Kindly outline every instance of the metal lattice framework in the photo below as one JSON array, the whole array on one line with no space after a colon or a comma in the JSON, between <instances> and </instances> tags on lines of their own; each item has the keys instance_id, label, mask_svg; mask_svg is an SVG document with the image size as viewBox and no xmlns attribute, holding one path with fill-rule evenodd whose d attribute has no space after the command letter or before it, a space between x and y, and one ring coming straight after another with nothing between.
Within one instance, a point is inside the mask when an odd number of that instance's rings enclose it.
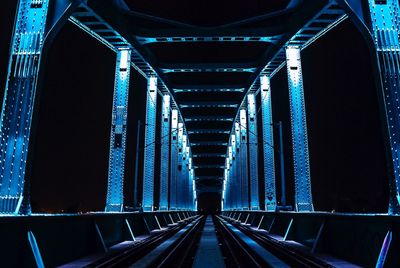
<instances>
[{"instance_id":1,"label":"metal lattice framework","mask_svg":"<svg viewBox=\"0 0 400 268\"><path fill-rule=\"evenodd\" d=\"M169 182L169 169L170 147L170 132L171 122L170 117L171 113L170 108L170 95L163 95L162 105L161 128L161 159L160 163L161 167L160 174L160 210L168 210L168 204Z\"/></svg>"},{"instance_id":2,"label":"metal lattice framework","mask_svg":"<svg viewBox=\"0 0 400 268\"><path fill-rule=\"evenodd\" d=\"M129 90L130 64L130 58L131 54L129 49L119 49L117 53L115 76L114 94L113 98L112 119L110 142L109 171L108 178L108 186L106 204L106 211L122 211L124 199L123 196L124 169L125 165L125 151L126 147L127 125L128 98Z\"/></svg>"},{"instance_id":3,"label":"metal lattice framework","mask_svg":"<svg viewBox=\"0 0 400 268\"><path fill-rule=\"evenodd\" d=\"M287 64L295 176L296 210L313 211L309 162L307 129L301 66L301 51L347 18L346 12L366 36L371 39L377 56L376 74L380 74L382 93L381 105L386 116L387 135L392 161L390 172L390 213L400 213L400 166L398 149L400 124L398 99L399 71L399 3L395 0L346 1L342 0L298 1L283 0L277 10L266 10L265 14L211 27L202 27L137 12L135 4L128 1L90 0L86 1L36 0L20 0L13 34L5 94L0 123L0 213L18 213L24 199L29 211L29 187L24 187L29 145L41 57L49 34L67 19L114 51L117 56L110 149L109 176L106 206L106 211L121 211L123 204L123 188L129 78L130 66L149 80L146 111L145 158L143 192L143 209L149 212L159 205L154 203L154 180L156 116L161 111L161 168L160 209L186 209L196 204L197 193L212 191L222 194L224 209L259 209L258 185L263 182L258 175L257 158L258 135L256 97L261 99L264 164L265 209L274 210L276 205L273 131L269 80ZM159 55L179 57L180 53L168 53L168 47L195 47L228 46L242 49L259 46L263 48L256 60L224 62L215 59L210 62L199 62L198 58L208 58L208 53L188 60L183 50L182 57L170 59ZM157 110L157 94L163 98L162 111ZM200 82L212 77L207 85Z\"/></svg>"},{"instance_id":4,"label":"metal lattice framework","mask_svg":"<svg viewBox=\"0 0 400 268\"><path fill-rule=\"evenodd\" d=\"M272 111L271 90L270 85L270 81L267 76L263 76L260 78L261 90L260 88L261 96L262 123L263 129L262 131L263 135L263 141L264 163L264 178L265 200L265 209L269 211L275 211L276 207L276 198L275 175L274 150L273 128Z\"/></svg>"},{"instance_id":5,"label":"metal lattice framework","mask_svg":"<svg viewBox=\"0 0 400 268\"><path fill-rule=\"evenodd\" d=\"M292 135L294 165L295 185L295 205L297 211L313 211L309 159L308 144L307 129L305 105L301 64L300 48L296 46L291 46L286 48L287 62L287 68L289 87L289 94L290 112Z\"/></svg>"}]
</instances>

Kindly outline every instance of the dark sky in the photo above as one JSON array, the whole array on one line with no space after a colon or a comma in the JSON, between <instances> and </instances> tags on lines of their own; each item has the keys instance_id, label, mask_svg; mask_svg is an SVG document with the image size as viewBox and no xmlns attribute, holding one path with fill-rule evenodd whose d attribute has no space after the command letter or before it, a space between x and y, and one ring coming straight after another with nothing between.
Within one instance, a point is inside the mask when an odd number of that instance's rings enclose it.
<instances>
[{"instance_id":1,"label":"dark sky","mask_svg":"<svg viewBox=\"0 0 400 268\"><path fill-rule=\"evenodd\" d=\"M378 110L377 93L372 75L369 51L362 37L350 22L346 21L302 52L302 58L307 114L313 195L315 208L323 210L386 212L388 199L386 166L381 124ZM59 33L50 49L46 60L36 136L32 175L32 201L34 211L60 211L64 209L77 210L100 210L104 209L107 180L108 158L112 98L114 78L115 56L113 52L68 22ZM137 73L132 70L129 102L128 134L125 187L126 205L132 205L132 197L137 119L144 120L146 81ZM286 72L285 67L272 80L273 113L274 121L284 121L285 169L287 180L287 195L289 203L293 203L293 169L291 153L288 95ZM4 91L9 43L14 17L12 9L16 0L6 0L0 12L0 85ZM207 207L218 204L217 199L206 196L200 200L200 204L208 203Z\"/></svg>"}]
</instances>

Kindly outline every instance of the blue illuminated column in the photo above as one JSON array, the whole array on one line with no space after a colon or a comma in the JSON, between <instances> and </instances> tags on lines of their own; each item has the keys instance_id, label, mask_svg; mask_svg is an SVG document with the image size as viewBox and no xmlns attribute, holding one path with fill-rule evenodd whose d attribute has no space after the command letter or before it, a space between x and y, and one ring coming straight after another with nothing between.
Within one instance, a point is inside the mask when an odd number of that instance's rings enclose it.
<instances>
[{"instance_id":1,"label":"blue illuminated column","mask_svg":"<svg viewBox=\"0 0 400 268\"><path fill-rule=\"evenodd\" d=\"M182 196L180 192L182 188L183 174L183 134L184 132L183 127L183 123L178 123L178 156L177 175L177 190L176 195L177 209L181 209L182 203Z\"/></svg>"},{"instance_id":2,"label":"blue illuminated column","mask_svg":"<svg viewBox=\"0 0 400 268\"><path fill-rule=\"evenodd\" d=\"M296 46L288 46L286 49L287 71L288 75L289 90L290 110L292 134L293 153L294 163L295 189L295 203L296 211L313 211L309 159L308 144L307 131L306 116L304 95L301 65L300 48Z\"/></svg>"},{"instance_id":3,"label":"blue illuminated column","mask_svg":"<svg viewBox=\"0 0 400 268\"><path fill-rule=\"evenodd\" d=\"M250 190L250 210L259 210L259 200L258 177L258 144L257 121L257 115L255 98L255 94L248 94L247 98L248 98L247 106L248 116L248 130L249 152Z\"/></svg>"},{"instance_id":4,"label":"blue illuminated column","mask_svg":"<svg viewBox=\"0 0 400 268\"><path fill-rule=\"evenodd\" d=\"M180 204L180 208L185 210L186 206L186 197L187 191L188 189L186 184L187 182L188 173L187 150L187 136L185 133L182 138L182 162L181 181L181 186L179 190L180 192L180 197L181 199Z\"/></svg>"},{"instance_id":5,"label":"blue illuminated column","mask_svg":"<svg viewBox=\"0 0 400 268\"><path fill-rule=\"evenodd\" d=\"M243 193L242 177L241 166L241 150L240 152L241 141L240 124L239 122L235 122L234 128L235 142L235 146L234 148L235 152L236 172L236 177L238 188L237 197L236 197L238 201L238 209L243 209L244 204L242 199Z\"/></svg>"},{"instance_id":6,"label":"blue illuminated column","mask_svg":"<svg viewBox=\"0 0 400 268\"><path fill-rule=\"evenodd\" d=\"M171 153L170 158L171 156L170 177L170 209L173 210L177 209L177 190L178 168L178 111L174 108L171 113Z\"/></svg>"},{"instance_id":7,"label":"blue illuminated column","mask_svg":"<svg viewBox=\"0 0 400 268\"><path fill-rule=\"evenodd\" d=\"M233 133L230 140L232 157L232 178L234 182L234 187L235 191L234 196L235 196L234 203L235 208L239 209L240 207L241 209L241 201L240 203L241 198L240 187L240 183L238 180L238 175L237 177L238 169L238 165L236 157L236 137Z\"/></svg>"},{"instance_id":8,"label":"blue illuminated column","mask_svg":"<svg viewBox=\"0 0 400 268\"><path fill-rule=\"evenodd\" d=\"M272 105L270 85L270 80L268 76L263 76L260 78L261 86L261 107L262 111L263 131L264 173L264 179L265 183L264 187L265 191L265 209L268 211L275 211L276 207L276 195L275 178L274 155L273 125L272 114Z\"/></svg>"},{"instance_id":9,"label":"blue illuminated column","mask_svg":"<svg viewBox=\"0 0 400 268\"><path fill-rule=\"evenodd\" d=\"M131 51L128 49L120 49L117 53L117 57L115 75L115 79L112 114L112 121L110 139L110 150L108 176L108 183L106 203L105 211L121 212L123 209L123 189L125 156L127 125L128 97L129 91L130 61Z\"/></svg>"},{"instance_id":10,"label":"blue illuminated column","mask_svg":"<svg viewBox=\"0 0 400 268\"><path fill-rule=\"evenodd\" d=\"M169 206L168 200L169 168L170 144L170 95L164 95L162 105L161 128L161 146L160 177L160 210L168 210Z\"/></svg>"},{"instance_id":11,"label":"blue illuminated column","mask_svg":"<svg viewBox=\"0 0 400 268\"><path fill-rule=\"evenodd\" d=\"M48 11L49 1L20 0L18 7L16 21L13 34L8 67L7 80L5 88L0 125L0 213L18 213L22 204L25 179L25 173L31 126L32 117L40 63L44 41L46 20ZM30 213L30 209L29 200L25 200L27 207L27 213ZM3 34L3 42L5 42Z\"/></svg>"},{"instance_id":12,"label":"blue illuminated column","mask_svg":"<svg viewBox=\"0 0 400 268\"><path fill-rule=\"evenodd\" d=\"M226 192L226 197L227 201L226 203L227 209L232 209L232 205L231 201L232 195L232 181L230 177L230 164L229 157L226 157L225 169L226 177L226 187L227 185Z\"/></svg>"},{"instance_id":13,"label":"blue illuminated column","mask_svg":"<svg viewBox=\"0 0 400 268\"><path fill-rule=\"evenodd\" d=\"M148 85L146 107L146 116L145 139L144 153L143 190L143 202L142 206L144 211L153 211L154 207L154 173L155 165L154 167L155 153L155 141L156 119L157 93L157 77L150 77L148 80Z\"/></svg>"},{"instance_id":14,"label":"blue illuminated column","mask_svg":"<svg viewBox=\"0 0 400 268\"><path fill-rule=\"evenodd\" d=\"M239 111L240 121L240 133L241 131L240 140L240 151L241 169L241 173L242 199L243 210L249 209L249 184L247 157L248 157L247 138L247 118L246 111L247 110L243 109Z\"/></svg>"},{"instance_id":15,"label":"blue illuminated column","mask_svg":"<svg viewBox=\"0 0 400 268\"><path fill-rule=\"evenodd\" d=\"M231 184L230 185L231 206L234 209L238 208L236 206L236 183L234 179L233 159L232 156L232 146L228 146L228 150L229 168L229 179Z\"/></svg>"},{"instance_id":16,"label":"blue illuminated column","mask_svg":"<svg viewBox=\"0 0 400 268\"><path fill-rule=\"evenodd\" d=\"M400 48L399 36L400 32L399 23L399 4L397 0L379 1L378 5L375 1L369 0L370 14L371 15L372 27L371 31L373 35L381 78L385 105L385 109L389 133L393 167L393 177L389 178L389 214L400 214L400 123L400 103L399 99L400 89L400 58L399 54Z\"/></svg>"}]
</instances>

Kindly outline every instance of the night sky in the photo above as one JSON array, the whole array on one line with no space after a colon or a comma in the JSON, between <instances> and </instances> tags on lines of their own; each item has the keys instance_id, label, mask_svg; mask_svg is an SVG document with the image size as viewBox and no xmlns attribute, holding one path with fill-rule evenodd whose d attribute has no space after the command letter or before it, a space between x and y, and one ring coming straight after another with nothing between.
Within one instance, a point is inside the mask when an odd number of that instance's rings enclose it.
<instances>
[{"instance_id":1,"label":"night sky","mask_svg":"<svg viewBox=\"0 0 400 268\"><path fill-rule=\"evenodd\" d=\"M371 67L370 54L363 38L350 21L346 21L302 52L303 73L306 102L312 186L315 210L342 211L386 212L388 200L388 183L381 120L378 109L377 93ZM104 209L106 193L111 114L115 61L114 53L70 23L66 23L55 39L47 55L42 89L40 93L39 115L34 143L34 154L31 178L32 184L32 204L34 212L45 211L87 211ZM137 120L144 120L144 111L146 80L132 69L131 75L129 103L127 152L125 184L125 205L132 206ZM287 179L287 196L289 203L293 204L293 168L291 150L288 90L286 72L284 67L271 81L274 121L284 121L285 170ZM3 92L5 83L9 46L14 18L15 0L5 0L0 11L0 85ZM219 199L207 194L198 200L201 207L215 208ZM139 178L142 178L143 152L141 148L139 163ZM276 161L277 178L279 179L279 162ZM277 180L278 194L281 189ZM260 172L263 167L260 160Z\"/></svg>"}]
</instances>

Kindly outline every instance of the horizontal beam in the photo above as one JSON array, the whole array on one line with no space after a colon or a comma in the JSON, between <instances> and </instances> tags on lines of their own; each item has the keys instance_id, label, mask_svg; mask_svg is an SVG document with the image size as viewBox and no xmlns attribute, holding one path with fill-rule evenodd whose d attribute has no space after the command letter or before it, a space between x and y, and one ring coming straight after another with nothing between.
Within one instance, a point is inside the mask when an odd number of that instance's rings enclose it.
<instances>
[{"instance_id":1,"label":"horizontal beam","mask_svg":"<svg viewBox=\"0 0 400 268\"><path fill-rule=\"evenodd\" d=\"M162 64L157 67L164 73L183 73L204 72L248 72L253 73L258 70L256 65L252 63L195 63L190 63L186 64Z\"/></svg>"},{"instance_id":2,"label":"horizontal beam","mask_svg":"<svg viewBox=\"0 0 400 268\"><path fill-rule=\"evenodd\" d=\"M197 158L197 157L208 158L208 157L210 158L214 158L218 157L225 158L226 156L226 154L214 153L200 153L196 154L193 154L192 157Z\"/></svg>"},{"instance_id":3,"label":"horizontal beam","mask_svg":"<svg viewBox=\"0 0 400 268\"><path fill-rule=\"evenodd\" d=\"M192 129L187 131L188 134L229 134L230 132L229 130L223 129Z\"/></svg>"},{"instance_id":4,"label":"horizontal beam","mask_svg":"<svg viewBox=\"0 0 400 268\"><path fill-rule=\"evenodd\" d=\"M240 93L245 91L245 88L243 87L214 87L200 88L196 87L198 88L173 88L174 93L197 93L210 92L240 92Z\"/></svg>"},{"instance_id":5,"label":"horizontal beam","mask_svg":"<svg viewBox=\"0 0 400 268\"><path fill-rule=\"evenodd\" d=\"M227 146L228 143L226 142L209 142L203 141L205 142L193 142L192 141L191 146Z\"/></svg>"},{"instance_id":6,"label":"horizontal beam","mask_svg":"<svg viewBox=\"0 0 400 268\"><path fill-rule=\"evenodd\" d=\"M201 37L197 36L186 36L164 37L148 37L136 36L137 41L142 45L154 43L172 43L195 42L260 42L273 43L277 42L282 35L277 35L275 36L264 37L258 36L260 37L244 36L205 36Z\"/></svg>"},{"instance_id":7,"label":"horizontal beam","mask_svg":"<svg viewBox=\"0 0 400 268\"><path fill-rule=\"evenodd\" d=\"M189 117L185 117L185 121L187 122L200 121L233 121L233 117L219 116L193 116Z\"/></svg>"},{"instance_id":8,"label":"horizontal beam","mask_svg":"<svg viewBox=\"0 0 400 268\"><path fill-rule=\"evenodd\" d=\"M209 101L207 102L189 102L179 104L180 108L236 108L240 105L238 103L226 102L217 102Z\"/></svg>"},{"instance_id":9,"label":"horizontal beam","mask_svg":"<svg viewBox=\"0 0 400 268\"><path fill-rule=\"evenodd\" d=\"M226 166L222 165L194 165L193 167L196 169L222 169Z\"/></svg>"}]
</instances>

